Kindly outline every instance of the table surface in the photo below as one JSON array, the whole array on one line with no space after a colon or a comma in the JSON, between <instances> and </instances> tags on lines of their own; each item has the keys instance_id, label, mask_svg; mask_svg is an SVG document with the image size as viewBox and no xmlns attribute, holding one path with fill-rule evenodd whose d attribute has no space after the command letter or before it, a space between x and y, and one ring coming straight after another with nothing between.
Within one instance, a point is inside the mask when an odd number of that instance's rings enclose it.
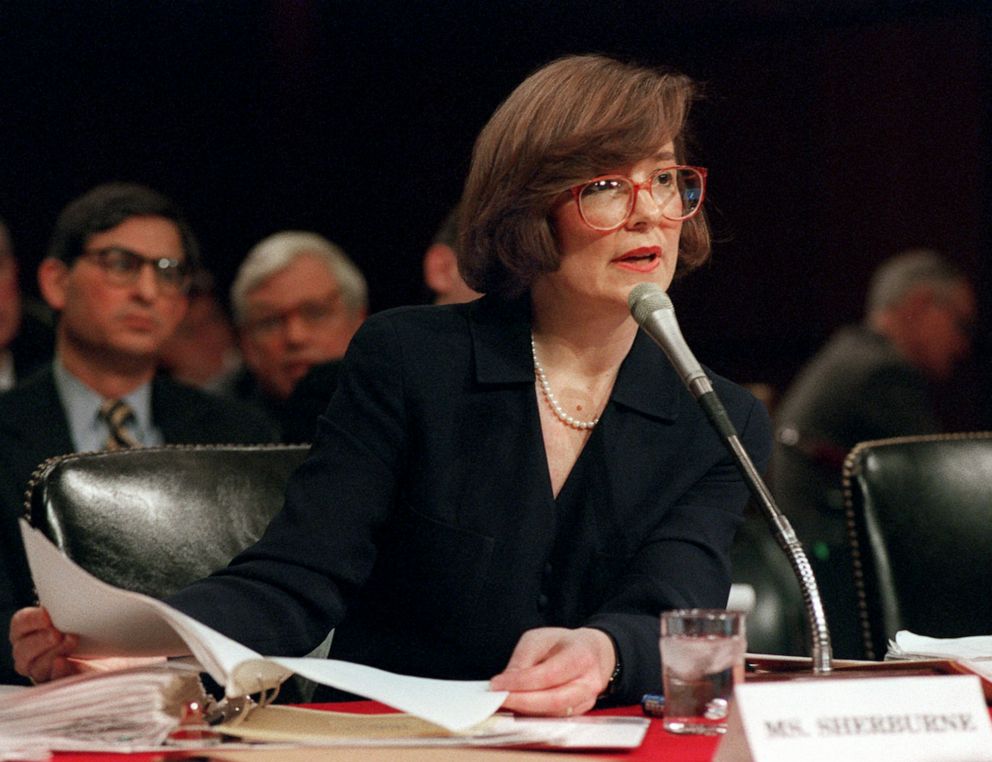
<instances>
[{"instance_id":1,"label":"table surface","mask_svg":"<svg viewBox=\"0 0 992 762\"><path fill-rule=\"evenodd\" d=\"M442 747L344 747L281 749L267 749L263 746L247 751L228 750L222 745L207 749L133 754L55 753L52 762L177 762L184 760L203 762L459 762L571 762L595 760L625 760L632 762L667 760L674 762L710 762L718 747L721 736L683 736L671 734L664 730L660 718L651 718L645 739L638 748L614 753L529 751L492 748ZM371 700L346 703L326 704L309 704L309 708L369 714L395 711ZM639 705L594 711L592 715L643 716Z\"/></svg>"},{"instance_id":2,"label":"table surface","mask_svg":"<svg viewBox=\"0 0 992 762\"><path fill-rule=\"evenodd\" d=\"M226 751L221 747L197 751L130 754L58 753L53 756L54 762L160 762L193 758L201 762L293 762L297 760L337 762L347 760L370 762L406 761L411 762L446 762L450 760L470 760L474 762L496 762L578 760L621 759L630 762L668 760L683 762L709 762L715 753L720 737L708 736L676 736L663 730L660 719L652 718L644 741L637 749L616 753L521 751L470 748L396 748L352 747L320 749L309 748L292 751L285 749L267 751L263 748L246 752ZM392 711L371 700L338 704L312 704L310 708L367 713ZM643 716L639 706L594 711L590 714L622 716Z\"/></svg>"},{"instance_id":3,"label":"table surface","mask_svg":"<svg viewBox=\"0 0 992 762\"><path fill-rule=\"evenodd\" d=\"M446 747L338 747L285 749L267 749L263 746L247 751L228 750L222 745L206 749L133 754L58 753L53 756L54 762L166 762L195 759L200 762L349 762L356 760L363 762L443 762L459 760L478 762L540 762L612 759L630 762L668 760L675 762L709 762L716 752L721 736L685 736L671 734L665 731L659 718L652 718L644 740L638 748L614 753L529 751L492 748ZM926 674L934 675L959 674L963 668L950 662L938 660L922 662L895 662L870 665L855 662L835 672L834 677L857 677L870 668L869 673L879 676ZM747 680L803 678L804 673L782 664L780 657L766 657L757 674L749 674ZM372 700L329 704L308 704L310 708L368 714L395 711ZM593 711L593 715L644 716L639 705ZM992 706L992 681L983 681L987 702Z\"/></svg>"}]
</instances>

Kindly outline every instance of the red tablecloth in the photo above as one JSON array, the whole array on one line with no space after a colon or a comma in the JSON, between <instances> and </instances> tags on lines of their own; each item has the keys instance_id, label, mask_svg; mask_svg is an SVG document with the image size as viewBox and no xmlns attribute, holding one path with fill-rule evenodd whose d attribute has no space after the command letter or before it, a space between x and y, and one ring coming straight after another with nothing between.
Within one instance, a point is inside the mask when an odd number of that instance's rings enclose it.
<instances>
[{"instance_id":1,"label":"red tablecloth","mask_svg":"<svg viewBox=\"0 0 992 762\"><path fill-rule=\"evenodd\" d=\"M630 762L668 760L680 762L708 762L715 753L718 737L694 736L675 736L664 731L659 719L653 719L643 744L637 749L615 754L596 753L595 756L626 760ZM153 762L161 762L169 757L162 754L138 754L128 755L81 753L60 753L55 755L57 762ZM369 701L339 704L313 704L311 708L367 713L391 711L383 705ZM593 714L626 715L641 715L640 707L633 707L599 710ZM577 754L577 758L588 755Z\"/></svg>"}]
</instances>

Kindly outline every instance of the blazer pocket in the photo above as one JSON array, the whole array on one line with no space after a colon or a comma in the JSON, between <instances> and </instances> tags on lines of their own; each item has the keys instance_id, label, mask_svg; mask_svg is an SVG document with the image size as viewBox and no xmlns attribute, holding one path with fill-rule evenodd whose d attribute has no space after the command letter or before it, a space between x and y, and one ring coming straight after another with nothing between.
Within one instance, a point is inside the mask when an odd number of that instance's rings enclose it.
<instances>
[{"instance_id":1,"label":"blazer pocket","mask_svg":"<svg viewBox=\"0 0 992 762\"><path fill-rule=\"evenodd\" d=\"M405 621L412 621L434 633L444 633L453 623L467 628L474 619L493 554L496 539L429 518L407 506L402 506L385 530L370 583L374 599L380 601L386 609L381 613L394 617L397 625L403 627Z\"/></svg>"}]
</instances>

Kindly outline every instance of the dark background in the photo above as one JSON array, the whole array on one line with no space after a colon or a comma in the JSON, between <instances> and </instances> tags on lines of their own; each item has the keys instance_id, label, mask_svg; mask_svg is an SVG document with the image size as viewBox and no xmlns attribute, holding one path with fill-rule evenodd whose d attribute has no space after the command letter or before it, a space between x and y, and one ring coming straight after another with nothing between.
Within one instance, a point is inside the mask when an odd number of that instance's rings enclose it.
<instances>
[{"instance_id":1,"label":"dark background","mask_svg":"<svg viewBox=\"0 0 992 762\"><path fill-rule=\"evenodd\" d=\"M223 289L242 255L261 237L283 228L314 229L342 245L369 277L373 310L424 299L419 260L436 227L459 194L474 137L498 103L535 67L565 52L603 52L679 68L705 84L707 98L692 115L698 146L692 161L710 167L709 207L717 238L712 264L672 288L684 332L703 362L741 382L766 381L781 389L835 327L860 319L868 275L882 259L909 245L941 248L976 279L983 314L975 361L945 399L956 429L988 427L989 312L992 307L992 139L992 16L987 2L776 1L442 0L97 1L0 0L0 213L10 224L29 290L56 214L67 201L97 183L115 179L142 181L173 196L189 213Z\"/></svg>"}]
</instances>

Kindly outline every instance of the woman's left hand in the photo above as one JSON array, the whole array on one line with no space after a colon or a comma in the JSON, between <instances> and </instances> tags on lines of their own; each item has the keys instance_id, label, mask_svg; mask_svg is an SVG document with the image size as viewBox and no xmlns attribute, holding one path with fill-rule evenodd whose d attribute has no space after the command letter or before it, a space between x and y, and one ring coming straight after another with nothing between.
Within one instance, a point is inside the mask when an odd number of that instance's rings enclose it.
<instances>
[{"instance_id":1,"label":"woman's left hand","mask_svg":"<svg viewBox=\"0 0 992 762\"><path fill-rule=\"evenodd\" d=\"M511 692L503 704L504 709L530 715L567 716L583 713L593 708L599 695L605 690L615 666L616 656L611 638L603 631L592 629L539 628L525 632L519 641L504 671L490 680L490 689Z\"/></svg>"}]
</instances>

